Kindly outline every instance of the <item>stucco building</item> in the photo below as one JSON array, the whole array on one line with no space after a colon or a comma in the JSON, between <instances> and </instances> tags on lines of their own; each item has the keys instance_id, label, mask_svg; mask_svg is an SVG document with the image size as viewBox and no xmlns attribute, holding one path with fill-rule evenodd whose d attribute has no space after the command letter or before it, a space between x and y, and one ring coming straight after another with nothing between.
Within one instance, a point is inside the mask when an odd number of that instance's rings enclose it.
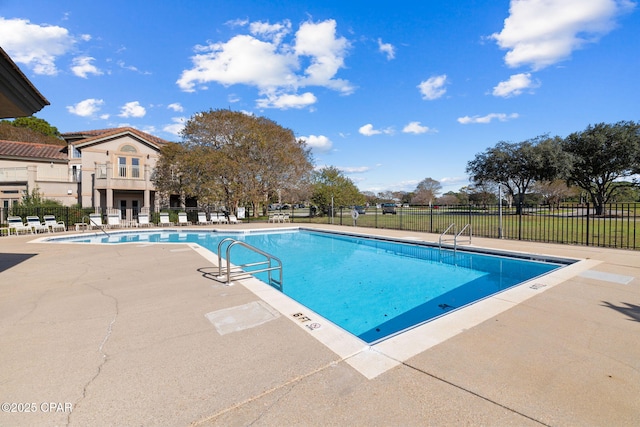
<instances>
[{"instance_id":1,"label":"stucco building","mask_svg":"<svg viewBox=\"0 0 640 427\"><path fill-rule=\"evenodd\" d=\"M62 133L66 145L62 146L6 141L0 141L0 203L4 208L17 203L25 192L30 193L35 189L46 198L58 200L66 206L79 205L83 207L91 207L97 210L116 209L122 211L122 218L127 218L144 209L154 210L159 202L151 177L162 147L169 142L162 139L130 127Z\"/></svg>"}]
</instances>

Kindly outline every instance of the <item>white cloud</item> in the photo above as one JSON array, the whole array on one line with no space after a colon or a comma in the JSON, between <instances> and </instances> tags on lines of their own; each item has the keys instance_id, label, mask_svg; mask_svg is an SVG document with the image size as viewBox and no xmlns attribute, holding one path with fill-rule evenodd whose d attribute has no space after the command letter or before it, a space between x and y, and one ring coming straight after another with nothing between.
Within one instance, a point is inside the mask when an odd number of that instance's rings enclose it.
<instances>
[{"instance_id":1,"label":"white cloud","mask_svg":"<svg viewBox=\"0 0 640 427\"><path fill-rule=\"evenodd\" d=\"M285 36L291 32L291 24L289 20L286 20L281 23L272 24L261 22L253 22L249 24L249 29L251 33L257 36L261 36L266 39L273 41L276 45L280 43Z\"/></svg>"},{"instance_id":2,"label":"white cloud","mask_svg":"<svg viewBox=\"0 0 640 427\"><path fill-rule=\"evenodd\" d=\"M300 137L306 143L308 147L317 152L325 153L331 151L333 144L331 140L327 137L323 135L309 135L308 137L304 136Z\"/></svg>"},{"instance_id":3,"label":"white cloud","mask_svg":"<svg viewBox=\"0 0 640 427\"><path fill-rule=\"evenodd\" d=\"M179 103L172 103L168 105L167 108L172 110L176 112L183 112L184 110L183 106Z\"/></svg>"},{"instance_id":4,"label":"white cloud","mask_svg":"<svg viewBox=\"0 0 640 427\"><path fill-rule=\"evenodd\" d=\"M187 118L183 117L174 117L171 119L173 123L163 126L162 130L168 133L175 134L173 135L180 136L181 132L184 128Z\"/></svg>"},{"instance_id":5,"label":"white cloud","mask_svg":"<svg viewBox=\"0 0 640 427\"><path fill-rule=\"evenodd\" d=\"M414 121L409 123L403 128L402 132L404 133L421 134L429 132L433 132L433 130L426 126L420 125L422 124L418 121Z\"/></svg>"},{"instance_id":6,"label":"white cloud","mask_svg":"<svg viewBox=\"0 0 640 427\"><path fill-rule=\"evenodd\" d=\"M79 102L72 106L66 106L67 110L71 113L83 117L90 117L95 115L100 109L100 108L105 102L101 99L90 98Z\"/></svg>"},{"instance_id":7,"label":"white cloud","mask_svg":"<svg viewBox=\"0 0 640 427\"><path fill-rule=\"evenodd\" d=\"M362 126L359 128L359 133L366 136L370 136L374 135L382 133L381 132L381 131L373 129L373 125L371 124L367 124Z\"/></svg>"},{"instance_id":8,"label":"white cloud","mask_svg":"<svg viewBox=\"0 0 640 427\"><path fill-rule=\"evenodd\" d=\"M71 68L73 74L79 77L87 79L88 74L98 75L102 75L104 73L91 63L95 58L87 56L81 56L73 59L73 64Z\"/></svg>"},{"instance_id":9,"label":"white cloud","mask_svg":"<svg viewBox=\"0 0 640 427\"><path fill-rule=\"evenodd\" d=\"M394 133L392 128L388 128L379 130L374 128L372 124L368 124L361 126L359 129L359 133L366 136L371 136L379 134L386 134L390 135Z\"/></svg>"},{"instance_id":10,"label":"white cloud","mask_svg":"<svg viewBox=\"0 0 640 427\"><path fill-rule=\"evenodd\" d=\"M191 58L194 67L183 71L176 84L184 91L193 92L197 89L205 89L207 83L213 82L226 86L241 84L256 87L261 97L258 101L259 106L266 108L302 108L318 101L310 91L300 95L296 92L301 88L312 86L325 87L347 95L354 91L349 82L335 77L339 70L344 67L344 59L350 45L345 38L336 36L336 23L333 19L317 23L310 22L302 23L289 43L282 41L286 36L290 37L291 25L288 21L275 24L256 22L249 24L251 35L237 35L225 42L212 43L195 47L196 54ZM305 69L302 64L308 64Z\"/></svg>"},{"instance_id":11,"label":"white cloud","mask_svg":"<svg viewBox=\"0 0 640 427\"><path fill-rule=\"evenodd\" d=\"M117 116L127 118L131 117L138 118L146 116L146 109L137 101L133 101L127 103L121 107L121 113Z\"/></svg>"},{"instance_id":12,"label":"white cloud","mask_svg":"<svg viewBox=\"0 0 640 427\"><path fill-rule=\"evenodd\" d=\"M277 108L285 110L291 108L303 108L312 105L318 100L311 92L307 92L301 95L295 94L284 94L266 93L264 98L257 99L256 103L259 108Z\"/></svg>"},{"instance_id":13,"label":"white cloud","mask_svg":"<svg viewBox=\"0 0 640 427\"><path fill-rule=\"evenodd\" d=\"M508 114L502 113L491 113L484 116L466 116L458 118L457 121L462 124L487 124L496 119L503 122L520 117L517 113Z\"/></svg>"},{"instance_id":14,"label":"white cloud","mask_svg":"<svg viewBox=\"0 0 640 427\"><path fill-rule=\"evenodd\" d=\"M420 83L418 86L422 95L422 98L426 100L434 100L441 97L446 93L446 89L444 87L447 82L447 78L446 73L442 75L434 76Z\"/></svg>"},{"instance_id":15,"label":"white cloud","mask_svg":"<svg viewBox=\"0 0 640 427\"><path fill-rule=\"evenodd\" d=\"M507 65L513 67L528 65L538 70L568 58L573 51L596 41L615 27L614 19L619 15L632 9L636 5L628 0L511 0L509 17L505 19L501 33L494 33L490 37L496 41L499 47L508 51L504 58Z\"/></svg>"},{"instance_id":16,"label":"white cloud","mask_svg":"<svg viewBox=\"0 0 640 427\"><path fill-rule=\"evenodd\" d=\"M359 173L363 173L367 172L372 169L371 168L366 166L361 166L357 167L337 167L337 169L345 173L350 174Z\"/></svg>"},{"instance_id":17,"label":"white cloud","mask_svg":"<svg viewBox=\"0 0 640 427\"><path fill-rule=\"evenodd\" d=\"M395 47L389 43L383 43L381 39L379 37L378 42L379 52L386 54L387 60L390 60L395 58Z\"/></svg>"},{"instance_id":18,"label":"white cloud","mask_svg":"<svg viewBox=\"0 0 640 427\"><path fill-rule=\"evenodd\" d=\"M21 19L6 19L0 16L0 38L3 48L16 63L25 64L36 74L47 75L54 75L58 73L55 62L58 57L71 51L76 41L64 27L32 24L29 20Z\"/></svg>"},{"instance_id":19,"label":"white cloud","mask_svg":"<svg viewBox=\"0 0 640 427\"><path fill-rule=\"evenodd\" d=\"M539 87L541 83L532 81L530 73L521 73L510 76L509 80L501 82L493 88L492 95L506 98L522 94L523 91L527 89L533 89Z\"/></svg>"}]
</instances>

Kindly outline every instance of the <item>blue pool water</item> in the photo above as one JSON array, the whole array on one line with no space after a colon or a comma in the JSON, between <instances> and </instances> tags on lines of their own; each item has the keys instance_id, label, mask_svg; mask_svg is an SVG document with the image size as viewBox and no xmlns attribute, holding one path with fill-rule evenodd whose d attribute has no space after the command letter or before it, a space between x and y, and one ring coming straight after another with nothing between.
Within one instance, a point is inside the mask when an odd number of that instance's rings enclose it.
<instances>
[{"instance_id":1,"label":"blue pool water","mask_svg":"<svg viewBox=\"0 0 640 427\"><path fill-rule=\"evenodd\" d=\"M368 343L373 343L541 275L561 267L561 263L536 261L470 252L446 250L423 245L305 230L234 233L184 231L129 232L64 239L68 241L99 243L162 242L196 243L216 253L219 242L228 236L245 242L281 259L283 266L283 292L307 307ZM235 246L232 251L232 263L241 264L262 260L249 250Z\"/></svg>"}]
</instances>

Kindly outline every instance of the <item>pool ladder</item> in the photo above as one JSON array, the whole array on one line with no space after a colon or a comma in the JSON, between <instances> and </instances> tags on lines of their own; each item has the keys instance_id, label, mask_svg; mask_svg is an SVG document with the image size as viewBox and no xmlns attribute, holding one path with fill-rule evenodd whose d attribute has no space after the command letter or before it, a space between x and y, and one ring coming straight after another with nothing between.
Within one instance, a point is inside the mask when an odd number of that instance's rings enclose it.
<instances>
[{"instance_id":1,"label":"pool ladder","mask_svg":"<svg viewBox=\"0 0 640 427\"><path fill-rule=\"evenodd\" d=\"M466 224L459 233L456 233L456 227L455 223L451 223L447 228L439 237L439 248L442 249L442 242L453 242L453 248L455 254L457 248L458 240L468 228L468 242L465 243L471 244L472 233L472 229L471 224ZM453 229L453 238L445 238L450 229L454 228Z\"/></svg>"},{"instance_id":2,"label":"pool ladder","mask_svg":"<svg viewBox=\"0 0 640 427\"><path fill-rule=\"evenodd\" d=\"M267 272L268 276L268 284L282 291L283 286L282 265L280 259L242 241L231 238L226 238L219 242L217 251L218 255L218 279L225 281L228 286L233 278L237 278L241 276L253 275L262 272ZM231 248L237 245L241 246L265 257L266 259L262 261L238 265L234 265L234 269L231 268ZM226 267L223 267L222 258L222 246L227 242L226 252ZM276 271L280 272L277 279L272 276L272 271ZM259 269L255 269L244 271L245 268L259 267L260 266L267 266Z\"/></svg>"}]
</instances>

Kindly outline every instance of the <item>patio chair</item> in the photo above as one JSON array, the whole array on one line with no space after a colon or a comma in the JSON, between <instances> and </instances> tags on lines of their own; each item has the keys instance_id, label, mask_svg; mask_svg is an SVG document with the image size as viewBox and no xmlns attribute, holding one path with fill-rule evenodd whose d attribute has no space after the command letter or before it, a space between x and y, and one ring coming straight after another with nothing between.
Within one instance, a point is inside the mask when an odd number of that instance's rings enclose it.
<instances>
[{"instance_id":1,"label":"patio chair","mask_svg":"<svg viewBox=\"0 0 640 427\"><path fill-rule=\"evenodd\" d=\"M93 213L89 215L89 228L91 229L98 228L102 228L104 225L102 221L102 214L98 213Z\"/></svg>"},{"instance_id":2,"label":"patio chair","mask_svg":"<svg viewBox=\"0 0 640 427\"><path fill-rule=\"evenodd\" d=\"M11 230L14 230L17 235L21 233L26 234L32 234L33 232L32 228L25 224L20 216L9 216L7 219L9 232L9 236L11 234Z\"/></svg>"},{"instance_id":3,"label":"patio chair","mask_svg":"<svg viewBox=\"0 0 640 427\"><path fill-rule=\"evenodd\" d=\"M269 214L268 222L273 223L281 222L281 214L277 213L271 213L273 214Z\"/></svg>"},{"instance_id":4,"label":"patio chair","mask_svg":"<svg viewBox=\"0 0 640 427\"><path fill-rule=\"evenodd\" d=\"M206 212L198 212L198 219L197 224L200 225L209 225L213 223L213 222L207 219L207 216Z\"/></svg>"},{"instance_id":5,"label":"patio chair","mask_svg":"<svg viewBox=\"0 0 640 427\"><path fill-rule=\"evenodd\" d=\"M214 212L210 215L211 221L211 223L214 224L226 223L227 222L227 218L222 214L219 214L218 212Z\"/></svg>"},{"instance_id":6,"label":"patio chair","mask_svg":"<svg viewBox=\"0 0 640 427\"><path fill-rule=\"evenodd\" d=\"M236 224L240 222L235 215L229 215L228 220L229 223L232 224Z\"/></svg>"},{"instance_id":7,"label":"patio chair","mask_svg":"<svg viewBox=\"0 0 640 427\"><path fill-rule=\"evenodd\" d=\"M192 222L188 220L187 213L185 212L179 212L178 215L178 225L192 225Z\"/></svg>"},{"instance_id":8,"label":"patio chair","mask_svg":"<svg viewBox=\"0 0 640 427\"><path fill-rule=\"evenodd\" d=\"M150 227L151 225L150 221L149 220L149 214L143 213L145 214L142 213L138 214L138 220L136 226L139 227Z\"/></svg>"},{"instance_id":9,"label":"patio chair","mask_svg":"<svg viewBox=\"0 0 640 427\"><path fill-rule=\"evenodd\" d=\"M54 215L44 215L43 217L44 221L44 225L52 232L59 231L66 231L66 226L64 222L62 221L57 221Z\"/></svg>"},{"instance_id":10,"label":"patio chair","mask_svg":"<svg viewBox=\"0 0 640 427\"><path fill-rule=\"evenodd\" d=\"M49 228L43 224L38 216L27 216L27 226L31 228L35 234L40 233L49 232Z\"/></svg>"},{"instance_id":11,"label":"patio chair","mask_svg":"<svg viewBox=\"0 0 640 427\"><path fill-rule=\"evenodd\" d=\"M174 223L170 221L169 214L170 213L165 212L161 212L159 215L159 225L162 226L171 226L175 225Z\"/></svg>"},{"instance_id":12,"label":"patio chair","mask_svg":"<svg viewBox=\"0 0 640 427\"><path fill-rule=\"evenodd\" d=\"M107 224L109 228L120 228L122 225L120 219L120 213L112 213L107 215Z\"/></svg>"}]
</instances>

